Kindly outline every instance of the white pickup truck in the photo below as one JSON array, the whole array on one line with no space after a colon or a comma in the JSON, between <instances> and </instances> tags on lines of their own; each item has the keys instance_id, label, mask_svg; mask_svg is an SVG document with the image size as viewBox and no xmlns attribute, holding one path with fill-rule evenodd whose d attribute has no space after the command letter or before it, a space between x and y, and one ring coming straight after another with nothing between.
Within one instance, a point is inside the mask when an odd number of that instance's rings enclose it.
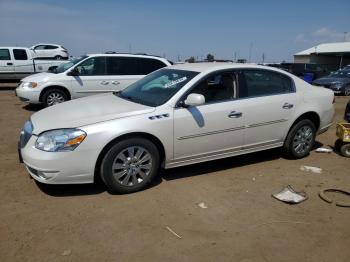
<instances>
[{"instance_id":1,"label":"white pickup truck","mask_svg":"<svg viewBox=\"0 0 350 262\"><path fill-rule=\"evenodd\" d=\"M44 60L34 59L35 55L33 51L28 48L18 47L0 47L0 81L5 80L19 80L31 74L48 71L50 68L54 68L63 63L67 63L67 61L49 60Z\"/></svg>"}]
</instances>

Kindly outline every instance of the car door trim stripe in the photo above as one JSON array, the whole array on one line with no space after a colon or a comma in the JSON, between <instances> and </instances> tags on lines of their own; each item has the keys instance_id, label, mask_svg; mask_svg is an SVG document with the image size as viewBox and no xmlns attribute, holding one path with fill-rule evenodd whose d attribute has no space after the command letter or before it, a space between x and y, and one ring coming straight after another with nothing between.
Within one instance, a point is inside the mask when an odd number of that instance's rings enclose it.
<instances>
[{"instance_id":1,"label":"car door trim stripe","mask_svg":"<svg viewBox=\"0 0 350 262\"><path fill-rule=\"evenodd\" d=\"M279 119L281 120L277 120L264 122L252 124L246 127L249 128L258 127L260 126L269 125L277 123L279 123L284 122L289 120L286 119Z\"/></svg>"},{"instance_id":2,"label":"car door trim stripe","mask_svg":"<svg viewBox=\"0 0 350 262\"><path fill-rule=\"evenodd\" d=\"M194 138L211 135L219 134L229 132L237 131L248 128L252 128L257 127L274 124L284 122L288 120L286 119L279 119L281 120L277 120L264 122L252 124L248 126L243 126L232 128L220 130L209 132L191 135L179 137L178 136L177 140L182 140Z\"/></svg>"},{"instance_id":3,"label":"car door trim stripe","mask_svg":"<svg viewBox=\"0 0 350 262\"><path fill-rule=\"evenodd\" d=\"M245 126L241 126L239 127L231 128L227 129L214 131L210 132L197 134L185 136L180 137L176 138L179 140L183 140L193 138L205 136L217 134L228 132L236 131L241 130L246 128Z\"/></svg>"}]
</instances>

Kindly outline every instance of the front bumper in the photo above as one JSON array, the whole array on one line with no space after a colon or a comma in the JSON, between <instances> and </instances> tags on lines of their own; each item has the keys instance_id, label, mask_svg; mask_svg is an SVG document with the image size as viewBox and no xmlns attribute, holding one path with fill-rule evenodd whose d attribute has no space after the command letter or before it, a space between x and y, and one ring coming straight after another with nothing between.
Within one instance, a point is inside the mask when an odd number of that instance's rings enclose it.
<instances>
[{"instance_id":1,"label":"front bumper","mask_svg":"<svg viewBox=\"0 0 350 262\"><path fill-rule=\"evenodd\" d=\"M94 172L96 160L95 155L85 151L79 151L78 148L76 150L68 152L46 152L35 148L35 142L37 138L36 136L32 135L28 142L24 147L19 149L19 156L22 158L28 172L34 179L42 183L49 184L71 184L94 183Z\"/></svg>"},{"instance_id":2,"label":"front bumper","mask_svg":"<svg viewBox=\"0 0 350 262\"><path fill-rule=\"evenodd\" d=\"M15 91L16 96L18 96L21 101L24 101L29 103L38 104L41 102L39 101L40 95L40 90L30 89L26 89L21 87L17 87Z\"/></svg>"}]
</instances>

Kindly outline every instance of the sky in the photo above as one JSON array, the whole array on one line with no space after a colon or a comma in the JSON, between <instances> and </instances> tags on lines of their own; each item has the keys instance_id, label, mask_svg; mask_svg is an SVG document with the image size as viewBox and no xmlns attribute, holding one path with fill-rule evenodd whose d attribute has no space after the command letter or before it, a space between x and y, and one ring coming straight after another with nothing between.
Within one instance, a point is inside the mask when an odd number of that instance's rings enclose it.
<instances>
[{"instance_id":1,"label":"sky","mask_svg":"<svg viewBox=\"0 0 350 262\"><path fill-rule=\"evenodd\" d=\"M262 62L263 56L265 62L292 61L293 54L320 43L350 41L350 0L296 0L292 1L274 0L257 1L225 0L208 1L204 0L178 0L174 1L160 0L147 0L142 1L132 0L112 1L82 0L0 0L0 46L31 46L40 42L61 44L67 48L72 56L109 51L153 54L163 56L174 61L183 60L192 56L203 60L209 52L219 59L250 58L250 62Z\"/></svg>"}]
</instances>

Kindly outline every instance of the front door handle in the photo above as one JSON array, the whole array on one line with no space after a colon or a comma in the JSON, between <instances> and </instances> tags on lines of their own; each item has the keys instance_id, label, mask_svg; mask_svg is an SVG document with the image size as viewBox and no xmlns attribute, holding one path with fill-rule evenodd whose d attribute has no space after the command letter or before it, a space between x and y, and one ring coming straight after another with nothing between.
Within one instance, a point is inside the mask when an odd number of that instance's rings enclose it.
<instances>
[{"instance_id":1,"label":"front door handle","mask_svg":"<svg viewBox=\"0 0 350 262\"><path fill-rule=\"evenodd\" d=\"M239 112L233 111L227 116L230 118L238 118L242 116L242 112Z\"/></svg>"},{"instance_id":2,"label":"front door handle","mask_svg":"<svg viewBox=\"0 0 350 262\"><path fill-rule=\"evenodd\" d=\"M293 108L294 105L286 102L282 107L284 109L289 109Z\"/></svg>"},{"instance_id":3,"label":"front door handle","mask_svg":"<svg viewBox=\"0 0 350 262\"><path fill-rule=\"evenodd\" d=\"M119 85L121 83L118 81L112 81L111 83L114 85Z\"/></svg>"},{"instance_id":4,"label":"front door handle","mask_svg":"<svg viewBox=\"0 0 350 262\"><path fill-rule=\"evenodd\" d=\"M103 81L99 83L103 85L108 85L110 83L107 81Z\"/></svg>"},{"instance_id":5,"label":"front door handle","mask_svg":"<svg viewBox=\"0 0 350 262\"><path fill-rule=\"evenodd\" d=\"M12 66L13 64L14 63L8 62L7 65Z\"/></svg>"}]
</instances>

